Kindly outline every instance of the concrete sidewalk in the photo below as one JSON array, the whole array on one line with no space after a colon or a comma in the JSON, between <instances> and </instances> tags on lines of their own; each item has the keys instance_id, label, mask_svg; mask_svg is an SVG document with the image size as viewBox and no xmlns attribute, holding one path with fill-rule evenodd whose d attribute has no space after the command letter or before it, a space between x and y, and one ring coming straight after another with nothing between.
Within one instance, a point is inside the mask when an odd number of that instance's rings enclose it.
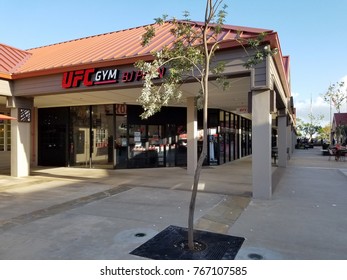
<instances>
[{"instance_id":1,"label":"concrete sidewalk","mask_svg":"<svg viewBox=\"0 0 347 280\"><path fill-rule=\"evenodd\" d=\"M33 171L29 178L12 178L8 176L0 176L0 259L140 259L128 253L170 225L186 227L192 177L187 175L185 169L179 168L108 170L69 168L41 168ZM251 200L251 157L217 167L207 167L202 171L196 209L195 222L196 228L216 232L245 237L246 241L237 255L237 259L347 259L347 237L345 233L347 229L347 220L345 216L347 209L347 162L328 161L328 157L321 156L319 149L295 151L288 167L284 170L272 200L266 201Z\"/></svg>"},{"instance_id":2,"label":"concrete sidewalk","mask_svg":"<svg viewBox=\"0 0 347 280\"><path fill-rule=\"evenodd\" d=\"M29 178L12 178L8 176L0 176L0 259L140 259L128 253L170 225L186 227L192 180L192 176L186 174L186 170L181 168L110 170L71 168L37 168ZM205 167L201 177L196 207L195 222L196 228L222 233L226 233L250 201L251 191L251 157L219 167Z\"/></svg>"},{"instance_id":3,"label":"concrete sidewalk","mask_svg":"<svg viewBox=\"0 0 347 280\"><path fill-rule=\"evenodd\" d=\"M322 156L319 148L305 150L296 150L292 159L284 172L274 193L273 199L268 201L261 201L253 200L227 233L242 236L246 239L236 259L314 259L333 260L340 259L347 260L347 254L347 162L336 162L332 157L330 161L328 156Z\"/></svg>"}]
</instances>

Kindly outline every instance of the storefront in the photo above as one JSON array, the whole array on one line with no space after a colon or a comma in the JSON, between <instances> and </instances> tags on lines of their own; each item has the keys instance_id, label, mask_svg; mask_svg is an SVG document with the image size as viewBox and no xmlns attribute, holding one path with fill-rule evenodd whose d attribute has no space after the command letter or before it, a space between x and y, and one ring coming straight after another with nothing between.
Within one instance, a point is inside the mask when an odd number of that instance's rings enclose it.
<instances>
[{"instance_id":1,"label":"storefront","mask_svg":"<svg viewBox=\"0 0 347 280\"><path fill-rule=\"evenodd\" d=\"M139 117L142 111L141 107L137 105L114 104L98 105L46 108L38 109L38 166L62 166L94 168L139 168L187 166L187 134L186 121L187 115L186 108L178 107L164 107L159 113L148 119L144 120ZM251 154L250 120L234 114L217 109L210 109L208 118L209 134L208 156L205 165L219 165ZM202 117L201 112L198 116L198 129L202 132ZM198 153L202 145L199 140Z\"/></svg>"},{"instance_id":2,"label":"storefront","mask_svg":"<svg viewBox=\"0 0 347 280\"><path fill-rule=\"evenodd\" d=\"M154 26L162 37L147 47L141 46L141 36L147 30L144 26L78 39L24 51L0 43L0 51L5 62L0 65L0 112L12 116L16 120L0 122L0 168L10 170L12 177L28 176L33 166L60 166L94 168L141 168L186 166L188 174L194 173L201 148L202 131L201 112L196 109L195 98L200 89L199 84L191 80L181 86L182 98L180 102L172 102L159 113L146 120L140 118L142 109L138 102L145 74L134 67L138 60L148 61L154 58L150 52L160 49L174 40L171 33L172 22ZM220 45L213 60L225 62L224 75L230 83L230 88L222 90L211 76L209 83L210 96L208 104L208 154L205 165L218 165L252 155L252 175L254 196L260 198L270 198L272 189L272 174L271 155L273 138L272 131L276 131L276 144L278 148L278 166L286 167L289 151L295 150L292 143L295 121L295 109L290 90L290 72L289 57L282 55L277 32L271 30L243 27L225 25L219 40ZM244 64L253 50L249 49L247 53L235 38L256 38L265 31L264 46L278 49L278 55L268 57L251 69L244 68ZM165 67L159 67L157 84L171 70ZM193 28L200 29L199 23L192 22Z\"/></svg>"}]
</instances>

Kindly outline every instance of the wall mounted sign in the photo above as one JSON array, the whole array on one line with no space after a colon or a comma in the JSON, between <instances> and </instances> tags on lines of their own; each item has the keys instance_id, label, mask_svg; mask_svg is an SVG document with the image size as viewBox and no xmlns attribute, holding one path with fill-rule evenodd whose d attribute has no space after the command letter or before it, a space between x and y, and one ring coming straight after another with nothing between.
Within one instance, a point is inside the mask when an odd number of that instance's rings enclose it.
<instances>
[{"instance_id":1,"label":"wall mounted sign","mask_svg":"<svg viewBox=\"0 0 347 280\"><path fill-rule=\"evenodd\" d=\"M18 121L21 122L31 122L31 109L23 108L19 108L18 111Z\"/></svg>"},{"instance_id":2,"label":"wall mounted sign","mask_svg":"<svg viewBox=\"0 0 347 280\"><path fill-rule=\"evenodd\" d=\"M116 115L127 115L127 105L125 104L115 104L115 111Z\"/></svg>"},{"instance_id":3,"label":"wall mounted sign","mask_svg":"<svg viewBox=\"0 0 347 280\"><path fill-rule=\"evenodd\" d=\"M112 84L121 83L127 83L144 80L145 73L139 70L135 71L122 71L118 69L114 69L98 70L94 68L89 69L79 70L66 72L63 74L62 83L62 87L67 89L70 88L74 88L78 87L82 84L87 87L98 85ZM158 69L159 74L158 79L163 78L166 72L166 68L164 67Z\"/></svg>"},{"instance_id":4,"label":"wall mounted sign","mask_svg":"<svg viewBox=\"0 0 347 280\"><path fill-rule=\"evenodd\" d=\"M247 114L248 112L248 107L240 107L236 109L236 112L239 114Z\"/></svg>"}]
</instances>

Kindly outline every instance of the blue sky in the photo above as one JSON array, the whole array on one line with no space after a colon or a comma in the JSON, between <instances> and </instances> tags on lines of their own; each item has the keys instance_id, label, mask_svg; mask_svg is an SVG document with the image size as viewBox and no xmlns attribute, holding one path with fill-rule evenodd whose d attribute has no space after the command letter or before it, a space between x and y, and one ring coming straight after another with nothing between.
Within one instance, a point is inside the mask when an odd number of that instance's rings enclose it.
<instances>
[{"instance_id":1,"label":"blue sky","mask_svg":"<svg viewBox=\"0 0 347 280\"><path fill-rule=\"evenodd\" d=\"M291 86L298 117L306 118L311 109L311 95L312 97L312 111L314 115L325 114L325 121L329 121L329 106L322 101L320 95L326 92L330 84L342 80L347 81L347 15L347 0L295 0L289 1L267 0L225 0L228 10L227 24L271 29L278 32L281 44L281 48L284 55L289 55L291 59ZM164 1L152 0L133 0L129 1L113 0L94 1L82 0L63 0L57 1L35 0L28 1L18 0L0 0L1 13L0 22L0 42L21 49L27 49L92 35L105 33L152 23L154 18L166 13L171 17L182 18L182 12L186 10L190 12L192 20L203 20L206 0L168 0ZM347 104L341 111L347 113Z\"/></svg>"}]
</instances>

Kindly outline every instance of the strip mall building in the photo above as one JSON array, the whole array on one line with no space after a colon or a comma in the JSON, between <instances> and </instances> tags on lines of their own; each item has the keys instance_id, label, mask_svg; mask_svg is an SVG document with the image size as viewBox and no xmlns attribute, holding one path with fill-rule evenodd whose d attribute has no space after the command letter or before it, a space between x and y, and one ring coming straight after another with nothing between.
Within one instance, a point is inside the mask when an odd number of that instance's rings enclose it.
<instances>
[{"instance_id":1,"label":"strip mall building","mask_svg":"<svg viewBox=\"0 0 347 280\"><path fill-rule=\"evenodd\" d=\"M161 112L146 120L141 119L142 108L137 101L141 91L143 73L134 68L134 63L139 60L152 60L151 51L159 49L174 39L170 32L172 24L168 22L157 27L157 36L148 47L141 47L141 37L145 30L145 26L88 37L23 51L0 43L0 113L10 115L17 120L0 120L0 169L10 169L11 176L28 176L32 166L56 166L96 168L130 168L187 166L187 172L193 173L199 152L202 123L200 112L196 110L194 98L199 90L198 84L193 82L182 85L183 97L181 103L164 107ZM272 191L272 147L278 147L278 166L285 167L295 144L294 137L295 110L290 90L289 57L282 55L278 34L271 30L225 25L220 38L220 47L214 59L226 62L225 75L230 81L231 87L223 92L211 78L208 122L209 132L209 153L205 164L218 165L252 155L253 196L257 198L270 198ZM248 57L245 51L235 40L236 35L245 39L254 37L267 31L266 44L279 50L278 54L265 60L252 69L247 69L243 66ZM162 67L159 72L162 78L170 70ZM195 28L199 28L199 23L194 23Z\"/></svg>"}]
</instances>

